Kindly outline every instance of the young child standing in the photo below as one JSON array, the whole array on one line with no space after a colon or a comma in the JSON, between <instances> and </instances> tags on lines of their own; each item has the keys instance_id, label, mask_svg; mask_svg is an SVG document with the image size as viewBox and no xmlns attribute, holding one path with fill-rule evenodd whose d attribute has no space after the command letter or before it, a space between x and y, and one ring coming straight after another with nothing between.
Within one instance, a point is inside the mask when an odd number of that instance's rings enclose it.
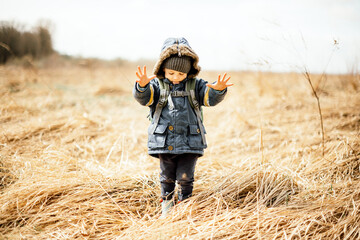
<instances>
[{"instance_id":1,"label":"young child standing","mask_svg":"<svg viewBox=\"0 0 360 240\"><path fill-rule=\"evenodd\" d=\"M214 106L224 99L228 87L234 85L229 83L229 77L219 75L215 83L209 84L205 81L196 77L200 71L199 59L185 38L168 38L164 43L158 60L154 68L154 75L147 77L146 65L142 70L139 66L136 74L137 78L133 92L135 98L140 104L150 107L150 113L151 123L148 130L148 153L152 156L160 159L160 174L162 209L162 217L166 216L170 209L174 204L173 196L176 182L179 184L178 201L182 201L192 196L195 166L198 158L202 156L206 147L205 130L202 120L201 106Z\"/></svg>"}]
</instances>

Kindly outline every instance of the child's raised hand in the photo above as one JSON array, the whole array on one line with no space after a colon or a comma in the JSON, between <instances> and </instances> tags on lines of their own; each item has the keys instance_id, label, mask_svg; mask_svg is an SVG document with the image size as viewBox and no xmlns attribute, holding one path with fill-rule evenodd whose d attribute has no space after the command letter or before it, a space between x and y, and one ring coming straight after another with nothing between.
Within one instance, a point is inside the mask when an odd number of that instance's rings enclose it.
<instances>
[{"instance_id":1,"label":"child's raised hand","mask_svg":"<svg viewBox=\"0 0 360 240\"><path fill-rule=\"evenodd\" d=\"M213 84L207 84L205 85L216 90L222 91L223 90L230 86L231 86L235 85L230 83L229 84L227 83L230 79L231 77L229 76L226 80L226 76L227 74L226 72L222 78L221 79L221 75L218 76L218 81Z\"/></svg>"},{"instance_id":2,"label":"child's raised hand","mask_svg":"<svg viewBox=\"0 0 360 240\"><path fill-rule=\"evenodd\" d=\"M145 87L150 81L156 77L156 75L155 75L148 77L147 76L146 70L146 66L144 66L143 71L143 73L140 67L139 65L138 68L138 72L137 70L136 75L139 79L135 81L139 84L140 87Z\"/></svg>"}]
</instances>

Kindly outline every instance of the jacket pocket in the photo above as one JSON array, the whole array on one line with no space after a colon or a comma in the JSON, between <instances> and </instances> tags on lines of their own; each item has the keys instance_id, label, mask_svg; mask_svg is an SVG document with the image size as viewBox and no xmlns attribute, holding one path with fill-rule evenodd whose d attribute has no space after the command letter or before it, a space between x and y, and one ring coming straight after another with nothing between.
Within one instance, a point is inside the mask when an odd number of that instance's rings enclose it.
<instances>
[{"instance_id":1,"label":"jacket pocket","mask_svg":"<svg viewBox=\"0 0 360 240\"><path fill-rule=\"evenodd\" d=\"M167 136L166 131L168 125L161 125L159 124L156 128L154 132L154 134L149 135L148 147L151 148L162 148L165 146L166 136Z\"/></svg>"},{"instance_id":2,"label":"jacket pocket","mask_svg":"<svg viewBox=\"0 0 360 240\"><path fill-rule=\"evenodd\" d=\"M203 148L204 146L202 142L202 138L199 126L196 124L194 125L189 125L189 133L190 133L188 137L189 143L189 147L192 148L198 149L199 148Z\"/></svg>"}]
</instances>

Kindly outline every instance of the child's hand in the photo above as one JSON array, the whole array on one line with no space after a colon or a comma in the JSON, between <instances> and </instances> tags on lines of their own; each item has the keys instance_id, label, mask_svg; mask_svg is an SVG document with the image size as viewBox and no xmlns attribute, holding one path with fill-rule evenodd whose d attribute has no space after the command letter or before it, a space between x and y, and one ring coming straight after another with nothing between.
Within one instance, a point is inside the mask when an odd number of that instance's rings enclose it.
<instances>
[{"instance_id":1,"label":"child's hand","mask_svg":"<svg viewBox=\"0 0 360 240\"><path fill-rule=\"evenodd\" d=\"M135 81L139 84L140 87L145 87L150 81L156 77L156 75L155 75L148 77L147 78L146 67L145 65L143 71L144 72L143 74L139 65L138 67L138 72L137 70L136 75L139 79Z\"/></svg>"},{"instance_id":2,"label":"child's hand","mask_svg":"<svg viewBox=\"0 0 360 240\"><path fill-rule=\"evenodd\" d=\"M230 79L231 77L230 76L226 79L225 79L227 74L226 72L221 80L221 75L218 76L218 81L213 84L207 84L205 85L216 90L221 91L225 89L230 86L231 86L235 85L230 83L229 84L227 83Z\"/></svg>"}]
</instances>

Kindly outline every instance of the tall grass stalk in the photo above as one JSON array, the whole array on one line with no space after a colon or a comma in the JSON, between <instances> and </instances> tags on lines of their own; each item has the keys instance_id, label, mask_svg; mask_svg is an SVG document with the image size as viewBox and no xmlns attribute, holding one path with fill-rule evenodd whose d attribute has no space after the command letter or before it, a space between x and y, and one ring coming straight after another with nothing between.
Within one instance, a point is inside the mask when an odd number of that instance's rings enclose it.
<instances>
[{"instance_id":1,"label":"tall grass stalk","mask_svg":"<svg viewBox=\"0 0 360 240\"><path fill-rule=\"evenodd\" d=\"M305 69L305 74L304 72L305 77L308 81L308 82L311 87L314 97L316 98L318 110L320 122L321 131L322 141L322 155L324 158L325 154L325 136L323 124L323 118L321 110L320 101L320 99L316 91L313 86L309 72Z\"/></svg>"}]
</instances>

